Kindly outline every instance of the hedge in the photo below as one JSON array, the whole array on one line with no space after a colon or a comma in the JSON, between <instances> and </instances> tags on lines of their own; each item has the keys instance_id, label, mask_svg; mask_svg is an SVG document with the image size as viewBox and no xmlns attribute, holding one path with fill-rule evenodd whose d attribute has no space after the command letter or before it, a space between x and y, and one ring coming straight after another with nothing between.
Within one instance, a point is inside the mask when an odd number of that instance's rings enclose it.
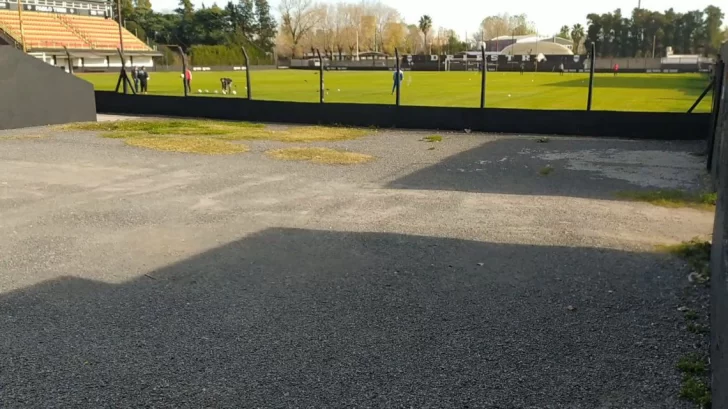
<instances>
[{"instance_id":1,"label":"hedge","mask_svg":"<svg viewBox=\"0 0 728 409\"><path fill-rule=\"evenodd\" d=\"M195 45L189 48L190 62L195 66L220 66L231 65L235 66L244 64L244 56L241 48L237 46L211 45ZM255 65L272 64L272 59L261 52L254 47L246 47L250 60L250 65Z\"/></svg>"}]
</instances>

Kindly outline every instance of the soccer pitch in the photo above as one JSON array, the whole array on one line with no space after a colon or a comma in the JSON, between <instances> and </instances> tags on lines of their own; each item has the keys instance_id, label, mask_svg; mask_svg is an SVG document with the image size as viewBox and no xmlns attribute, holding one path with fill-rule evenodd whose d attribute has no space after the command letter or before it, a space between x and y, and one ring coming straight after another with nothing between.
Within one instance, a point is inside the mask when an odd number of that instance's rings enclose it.
<instances>
[{"instance_id":1,"label":"soccer pitch","mask_svg":"<svg viewBox=\"0 0 728 409\"><path fill-rule=\"evenodd\" d=\"M673 112L686 112L708 84L708 76L700 74L623 74L615 77L611 74L596 74L594 83L593 110ZM487 76L486 106L502 108L552 109L584 110L587 104L588 74L584 73L533 73L489 72ZM480 99L480 72L428 72L406 71L400 96L402 105L478 107ZM324 74L327 103L361 103L394 104L396 96L392 95L392 71L328 71ZM253 70L251 76L253 99L307 102L318 102L319 72L307 70ZM245 72L193 72L192 96L245 97ZM150 72L149 94L164 95L183 95L182 81L178 72ZM119 73L78 74L92 83L97 90L114 90ZM214 90L220 91L220 80L223 76L232 78L236 96L214 95ZM708 94L694 112L710 112L711 99Z\"/></svg>"}]
</instances>

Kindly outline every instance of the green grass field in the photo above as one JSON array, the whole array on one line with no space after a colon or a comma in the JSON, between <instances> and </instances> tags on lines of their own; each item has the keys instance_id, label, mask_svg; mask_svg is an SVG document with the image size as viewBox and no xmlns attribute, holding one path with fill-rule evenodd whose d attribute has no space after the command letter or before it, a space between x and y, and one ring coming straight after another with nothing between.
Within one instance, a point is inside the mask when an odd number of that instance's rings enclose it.
<instances>
[{"instance_id":1,"label":"green grass field","mask_svg":"<svg viewBox=\"0 0 728 409\"><path fill-rule=\"evenodd\" d=\"M686 112L709 82L707 76L699 74L620 74L617 78L610 74L598 74L595 78L593 110ZM543 109L585 109L588 89L588 74L570 73L560 76L556 73L527 73L522 76L518 73L488 72L486 102L487 107ZM480 77L479 72L406 72L401 94L402 105L479 107ZM394 104L394 98L391 94L392 72L340 71L325 73L326 103L367 103ZM251 71L253 99L310 102L318 102L318 71L298 70ZM194 72L192 86L194 95L232 98L245 96L245 72ZM181 75L175 72L152 73L149 83L149 93L161 95L183 95ZM93 83L97 90L114 90L118 73L104 74L80 74L79 76ZM220 77L233 78L237 96L214 95L213 90L220 90ZM695 112L710 112L710 94L701 103Z\"/></svg>"}]
</instances>

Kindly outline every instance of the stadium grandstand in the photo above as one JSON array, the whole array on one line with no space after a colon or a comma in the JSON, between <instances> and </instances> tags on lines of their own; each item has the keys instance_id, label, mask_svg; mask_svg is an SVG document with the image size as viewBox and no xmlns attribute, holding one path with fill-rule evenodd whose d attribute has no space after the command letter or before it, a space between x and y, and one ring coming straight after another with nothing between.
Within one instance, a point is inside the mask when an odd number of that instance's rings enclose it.
<instances>
[{"instance_id":1,"label":"stadium grandstand","mask_svg":"<svg viewBox=\"0 0 728 409\"><path fill-rule=\"evenodd\" d=\"M70 56L72 68L82 71L103 71L121 67L121 60L116 50L121 46L118 22L110 18L111 7L109 2L88 0L79 1L37 0L21 0L21 9L18 11L18 0L0 0L0 45L5 44L25 49L28 53L52 65L67 68ZM127 65L153 67L153 57L161 54L154 50L126 29L122 28L121 35Z\"/></svg>"}]
</instances>

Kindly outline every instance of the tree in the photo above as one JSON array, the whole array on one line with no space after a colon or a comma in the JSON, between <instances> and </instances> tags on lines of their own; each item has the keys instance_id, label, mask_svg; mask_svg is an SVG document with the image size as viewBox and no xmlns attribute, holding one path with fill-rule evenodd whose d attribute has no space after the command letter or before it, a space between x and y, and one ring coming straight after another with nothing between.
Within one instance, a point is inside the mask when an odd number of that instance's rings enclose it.
<instances>
[{"instance_id":1,"label":"tree","mask_svg":"<svg viewBox=\"0 0 728 409\"><path fill-rule=\"evenodd\" d=\"M488 40L505 35L523 35L534 34L536 30L533 22L528 21L527 15L523 14L512 16L508 14L500 14L502 15L488 16L481 23L481 30L482 40Z\"/></svg>"},{"instance_id":2,"label":"tree","mask_svg":"<svg viewBox=\"0 0 728 409\"><path fill-rule=\"evenodd\" d=\"M279 10L281 17L281 32L288 37L290 44L292 57L296 55L296 51L301 40L311 32L318 22L318 14L315 9L312 0L281 0L279 6Z\"/></svg>"},{"instance_id":3,"label":"tree","mask_svg":"<svg viewBox=\"0 0 728 409\"><path fill-rule=\"evenodd\" d=\"M432 20L430 16L428 15L424 15L420 17L418 25L419 30L423 33L424 37L424 45L426 49L428 45L427 38L429 32L430 32L432 25Z\"/></svg>"},{"instance_id":4,"label":"tree","mask_svg":"<svg viewBox=\"0 0 728 409\"><path fill-rule=\"evenodd\" d=\"M719 51L722 41L722 35L721 28L723 21L724 14L720 8L711 5L704 10L705 16L705 38L706 42L705 47L705 53L713 55Z\"/></svg>"},{"instance_id":5,"label":"tree","mask_svg":"<svg viewBox=\"0 0 728 409\"><path fill-rule=\"evenodd\" d=\"M570 33L570 37L573 42L573 50L574 54L579 54L579 47L581 42L585 35L584 29L581 24L575 24L571 29Z\"/></svg>"},{"instance_id":6,"label":"tree","mask_svg":"<svg viewBox=\"0 0 728 409\"><path fill-rule=\"evenodd\" d=\"M272 50L277 30L275 21L270 14L270 7L267 0L255 0L255 15L257 22L257 43L259 48L265 51L269 51Z\"/></svg>"},{"instance_id":7,"label":"tree","mask_svg":"<svg viewBox=\"0 0 728 409\"><path fill-rule=\"evenodd\" d=\"M565 25L561 27L558 36L559 37L566 39L570 39L571 37L570 32L571 34L571 32L570 28L566 25Z\"/></svg>"}]
</instances>

